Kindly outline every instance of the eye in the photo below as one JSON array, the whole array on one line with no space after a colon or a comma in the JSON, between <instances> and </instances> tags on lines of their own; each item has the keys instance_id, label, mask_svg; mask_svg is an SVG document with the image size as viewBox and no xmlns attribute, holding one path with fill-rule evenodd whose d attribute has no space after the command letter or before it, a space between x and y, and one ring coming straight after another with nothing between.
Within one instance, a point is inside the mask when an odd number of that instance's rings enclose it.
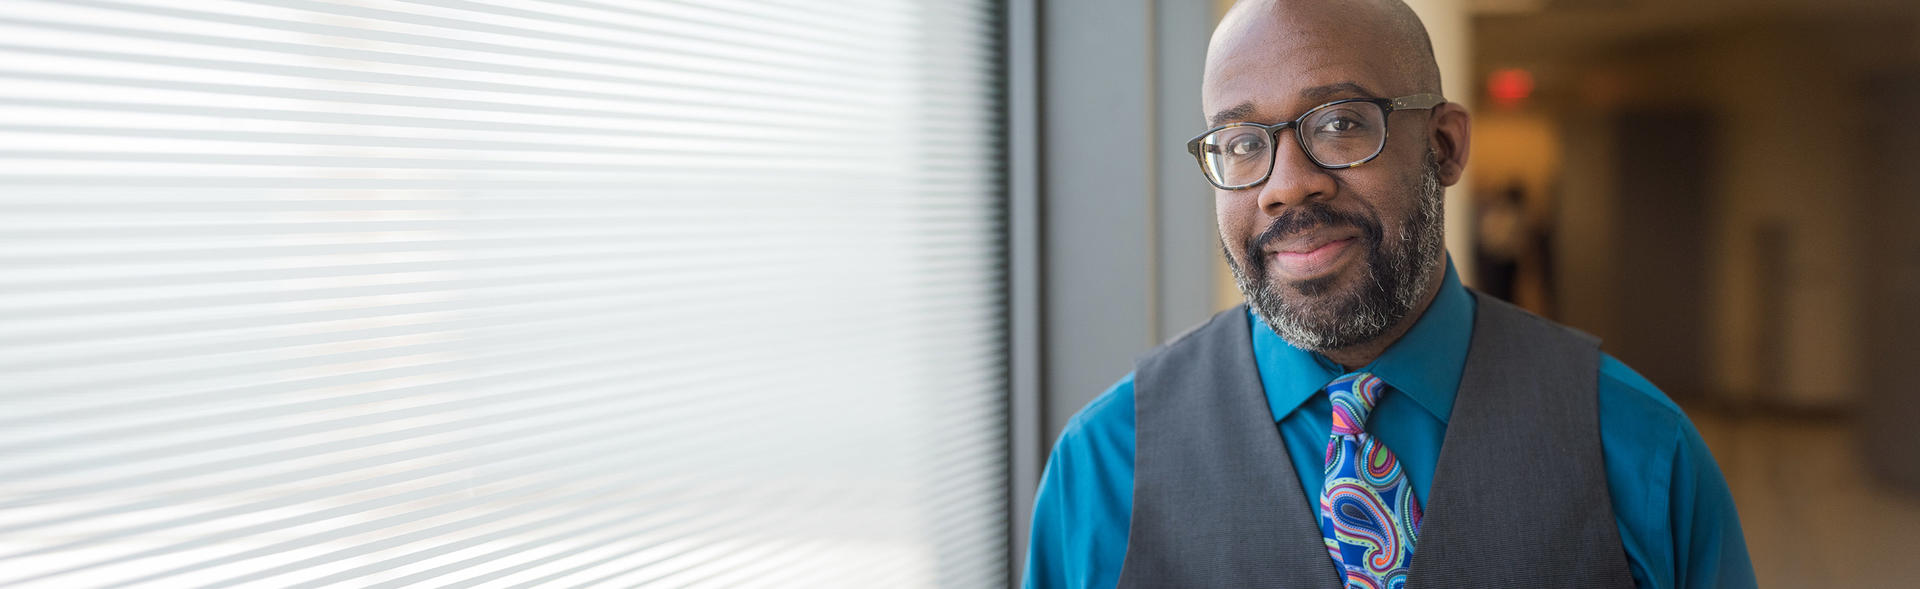
<instances>
[{"instance_id":1,"label":"eye","mask_svg":"<svg viewBox=\"0 0 1920 589\"><path fill-rule=\"evenodd\" d=\"M1224 150L1227 155L1235 157L1245 157L1261 153L1266 149L1265 138L1260 134L1248 133L1230 139Z\"/></svg>"},{"instance_id":2,"label":"eye","mask_svg":"<svg viewBox=\"0 0 1920 589\"><path fill-rule=\"evenodd\" d=\"M1346 116L1334 116L1327 119L1322 120L1316 128L1316 132L1343 134L1352 133L1362 130L1365 126L1365 122L1358 118Z\"/></svg>"}]
</instances>

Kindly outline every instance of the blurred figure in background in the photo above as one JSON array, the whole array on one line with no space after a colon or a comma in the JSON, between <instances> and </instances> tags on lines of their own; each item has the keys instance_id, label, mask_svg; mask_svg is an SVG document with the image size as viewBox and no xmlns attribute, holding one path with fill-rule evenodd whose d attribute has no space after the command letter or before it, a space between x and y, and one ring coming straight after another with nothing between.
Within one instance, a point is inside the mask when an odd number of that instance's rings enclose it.
<instances>
[{"instance_id":1,"label":"blurred figure in background","mask_svg":"<svg viewBox=\"0 0 1920 589\"><path fill-rule=\"evenodd\" d=\"M1552 275L1553 264L1552 231L1538 220L1551 217L1529 209L1531 201L1524 183L1515 180L1494 195L1479 202L1474 222L1475 288L1544 316L1556 316L1552 303L1553 284Z\"/></svg>"},{"instance_id":2,"label":"blurred figure in background","mask_svg":"<svg viewBox=\"0 0 1920 589\"><path fill-rule=\"evenodd\" d=\"M1500 192L1498 196L1480 204L1476 226L1477 288L1493 296L1512 302L1516 293L1515 283L1524 249L1530 240L1524 209L1524 189L1515 184Z\"/></svg>"}]
</instances>

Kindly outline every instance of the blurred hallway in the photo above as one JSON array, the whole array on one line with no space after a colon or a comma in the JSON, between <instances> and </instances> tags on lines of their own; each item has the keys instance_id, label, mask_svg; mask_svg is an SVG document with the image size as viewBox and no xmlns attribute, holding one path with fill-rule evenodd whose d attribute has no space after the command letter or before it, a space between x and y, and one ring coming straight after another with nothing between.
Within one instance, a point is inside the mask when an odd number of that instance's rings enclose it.
<instances>
[{"instance_id":1,"label":"blurred hallway","mask_svg":"<svg viewBox=\"0 0 1920 589\"><path fill-rule=\"evenodd\" d=\"M1480 268L1475 282L1535 311L1602 337L1606 348L1687 408L1731 485L1760 587L1920 586L1920 395L1908 371L1920 358L1920 320L1911 303L1920 293L1920 236L1910 230L1920 213L1920 117L1910 107L1920 95L1920 5L1874 0L1770 2L1521 2L1497 10L1481 2L1473 22L1477 103L1471 195L1479 214L1472 218Z\"/></svg>"},{"instance_id":2,"label":"blurred hallway","mask_svg":"<svg viewBox=\"0 0 1920 589\"><path fill-rule=\"evenodd\" d=\"M1693 405L1686 408L1715 455L1729 483L1740 513L1757 579L1762 587L1785 589L1839 586L1904 587L1920 582L1920 495L1908 494L1876 480L1850 420L1829 416L1787 416L1759 413L1738 414Z\"/></svg>"}]
</instances>

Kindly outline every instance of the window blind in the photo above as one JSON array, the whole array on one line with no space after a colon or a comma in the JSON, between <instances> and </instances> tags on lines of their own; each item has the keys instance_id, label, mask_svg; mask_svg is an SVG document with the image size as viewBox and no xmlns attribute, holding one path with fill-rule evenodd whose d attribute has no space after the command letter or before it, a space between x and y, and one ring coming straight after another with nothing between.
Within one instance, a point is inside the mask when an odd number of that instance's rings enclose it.
<instances>
[{"instance_id":1,"label":"window blind","mask_svg":"<svg viewBox=\"0 0 1920 589\"><path fill-rule=\"evenodd\" d=\"M1002 585L1006 578L1005 341L997 9L991 1L614 1L0 0L0 586L41 587L965 587Z\"/></svg>"}]
</instances>

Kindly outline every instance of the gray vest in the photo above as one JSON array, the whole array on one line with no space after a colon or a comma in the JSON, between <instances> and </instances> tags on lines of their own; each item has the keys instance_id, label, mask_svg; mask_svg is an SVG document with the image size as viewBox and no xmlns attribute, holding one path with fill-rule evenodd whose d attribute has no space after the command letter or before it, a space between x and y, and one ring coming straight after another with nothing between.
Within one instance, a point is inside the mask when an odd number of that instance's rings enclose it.
<instances>
[{"instance_id":1,"label":"gray vest","mask_svg":"<svg viewBox=\"0 0 1920 589\"><path fill-rule=\"evenodd\" d=\"M1410 571L1407 587L1633 587L1608 493L1597 422L1598 341L1477 292L1478 307L1466 365L1440 453ZM1343 579L1323 543L1316 505L1307 500L1267 405L1252 351L1246 307L1240 306L1215 316L1207 323L1145 355L1136 363L1135 388L1137 419L1133 509L1126 555L1118 584L1120 588L1341 587Z\"/></svg>"}]
</instances>

